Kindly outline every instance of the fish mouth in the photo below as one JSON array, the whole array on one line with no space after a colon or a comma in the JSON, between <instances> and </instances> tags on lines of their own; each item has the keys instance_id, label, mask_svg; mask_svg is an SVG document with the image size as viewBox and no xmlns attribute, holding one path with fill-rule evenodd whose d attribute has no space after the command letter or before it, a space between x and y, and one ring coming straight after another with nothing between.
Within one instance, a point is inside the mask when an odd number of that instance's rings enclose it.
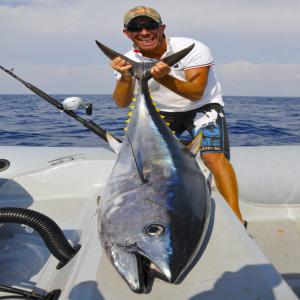
<instances>
[{"instance_id":1,"label":"fish mouth","mask_svg":"<svg viewBox=\"0 0 300 300\"><path fill-rule=\"evenodd\" d=\"M131 289L136 293L143 293L145 294L150 293L153 285L154 280L156 276L156 272L151 268L151 261L149 260L145 257L141 255L137 254L135 254L137 261L137 265L139 270L138 279L139 283L139 287L138 289L134 289L130 286Z\"/></svg>"},{"instance_id":2,"label":"fish mouth","mask_svg":"<svg viewBox=\"0 0 300 300\"><path fill-rule=\"evenodd\" d=\"M160 279L167 282L172 283L173 281L170 275L169 276L170 272L164 268L162 271L161 268L160 268L148 258L143 255L134 253L136 254L133 255L135 255L139 272L138 273L139 288L138 289L134 288L127 282L132 290L136 293L150 293L155 279L156 278Z\"/></svg>"},{"instance_id":3,"label":"fish mouth","mask_svg":"<svg viewBox=\"0 0 300 300\"><path fill-rule=\"evenodd\" d=\"M146 294L151 292L154 280L158 278L165 281L170 283L174 282L167 261L163 259L157 259L149 257L148 255L139 249L139 251L135 244L134 247L113 247L111 254L112 261L115 268L125 281L131 290L135 293L142 294Z\"/></svg>"}]
</instances>

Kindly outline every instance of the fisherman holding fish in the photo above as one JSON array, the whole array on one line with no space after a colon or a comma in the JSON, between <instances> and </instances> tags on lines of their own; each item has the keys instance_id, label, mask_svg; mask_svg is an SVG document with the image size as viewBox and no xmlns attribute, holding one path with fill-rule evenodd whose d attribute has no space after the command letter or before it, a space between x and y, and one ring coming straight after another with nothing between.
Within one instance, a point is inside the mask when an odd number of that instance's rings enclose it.
<instances>
[{"instance_id":1,"label":"fisherman holding fish","mask_svg":"<svg viewBox=\"0 0 300 300\"><path fill-rule=\"evenodd\" d=\"M218 189L241 222L243 222L238 202L238 187L235 172L229 161L230 153L226 123L223 108L224 104L220 84L215 75L213 58L208 48L203 44L190 38L166 37L165 32L166 25L162 23L160 14L152 8L143 6L138 6L126 12L124 16L124 33L133 43L133 48L124 55L137 62L151 62L158 60L189 46L195 44L191 52L171 68L165 63L160 61L151 68L152 79L149 80L149 87L152 97L160 111L170 125L171 130L175 131L177 138L187 131L192 139L202 130L202 143L200 151L203 161L213 174ZM111 66L116 72L117 83L113 95L116 104L120 107L125 107L129 106L134 96L135 80L129 71L132 66L118 56L112 61Z\"/></svg>"}]
</instances>

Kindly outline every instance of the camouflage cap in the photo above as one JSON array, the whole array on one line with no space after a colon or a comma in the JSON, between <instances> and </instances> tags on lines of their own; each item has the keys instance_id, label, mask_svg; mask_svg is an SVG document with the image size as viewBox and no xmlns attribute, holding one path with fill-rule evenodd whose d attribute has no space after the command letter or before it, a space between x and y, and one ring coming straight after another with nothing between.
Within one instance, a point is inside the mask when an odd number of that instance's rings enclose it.
<instances>
[{"instance_id":1,"label":"camouflage cap","mask_svg":"<svg viewBox=\"0 0 300 300\"><path fill-rule=\"evenodd\" d=\"M148 17L152 19L158 23L161 23L161 17L159 13L155 10L152 8L144 6L138 6L131 9L124 14L124 18L123 19L124 23L124 27L126 27L130 22L132 20L137 17L142 16Z\"/></svg>"}]
</instances>

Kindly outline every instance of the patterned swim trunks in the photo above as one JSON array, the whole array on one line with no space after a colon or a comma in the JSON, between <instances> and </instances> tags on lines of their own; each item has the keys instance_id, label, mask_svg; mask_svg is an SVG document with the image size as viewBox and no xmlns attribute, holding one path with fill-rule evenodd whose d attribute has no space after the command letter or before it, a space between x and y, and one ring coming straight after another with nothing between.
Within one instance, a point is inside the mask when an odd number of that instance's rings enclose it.
<instances>
[{"instance_id":1,"label":"patterned swim trunks","mask_svg":"<svg viewBox=\"0 0 300 300\"><path fill-rule=\"evenodd\" d=\"M202 142L200 150L200 153L215 152L224 153L229 160L230 156L230 150L225 116L222 105L212 103L212 104L208 104L196 110L185 112L161 112L161 114L165 116L165 121L170 123L170 129L174 131L177 137L186 140L191 140L202 130Z\"/></svg>"}]
</instances>

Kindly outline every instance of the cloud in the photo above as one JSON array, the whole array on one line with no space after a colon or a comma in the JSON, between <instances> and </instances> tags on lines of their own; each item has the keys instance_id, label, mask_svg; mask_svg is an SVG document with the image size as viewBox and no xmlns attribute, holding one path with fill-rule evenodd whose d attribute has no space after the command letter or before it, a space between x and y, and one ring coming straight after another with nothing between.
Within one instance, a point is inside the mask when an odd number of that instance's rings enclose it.
<instances>
[{"instance_id":1,"label":"cloud","mask_svg":"<svg viewBox=\"0 0 300 300\"><path fill-rule=\"evenodd\" d=\"M224 95L251 96L292 96L300 96L299 90L300 80L300 64L276 64L264 63L258 64L246 61L238 61L230 63L216 66L217 75L221 83ZM112 72L108 64L105 64L69 67L61 66L47 66L47 65L35 67L23 65L16 68L15 73L22 77L27 81L33 84L48 93L77 95L82 94L112 94L115 82L113 78ZM17 93L21 94L28 93L28 90L22 85L5 74L0 74L0 93Z\"/></svg>"},{"instance_id":2,"label":"cloud","mask_svg":"<svg viewBox=\"0 0 300 300\"><path fill-rule=\"evenodd\" d=\"M1 5L3 6L18 7L16 6L30 5L31 3L31 1L21 0L0 0L0 7Z\"/></svg>"},{"instance_id":3,"label":"cloud","mask_svg":"<svg viewBox=\"0 0 300 300\"><path fill-rule=\"evenodd\" d=\"M257 64L246 61L238 61L232 63L220 65L217 69L218 76L223 86L223 93L226 95L273 96L300 96L299 88L300 82L300 64L285 64L263 63Z\"/></svg>"},{"instance_id":4,"label":"cloud","mask_svg":"<svg viewBox=\"0 0 300 300\"><path fill-rule=\"evenodd\" d=\"M15 0L0 0L0 26L1 44L0 63L9 67L16 67L16 70L24 70L24 74L32 76L33 80L41 78L33 72L43 72L45 79L42 84L52 92L69 91L73 86L72 81L76 83L76 91L82 86L82 92L110 91L113 84L109 75L96 84L97 80L84 75L84 71L93 74L92 66L106 69L106 73L110 75L107 58L101 54L95 45L94 40L98 39L119 52L125 52L132 44L122 35L122 18L124 11L141 3L135 0L121 1L88 0L84 1L74 0L33 0L29 1ZM266 75L266 71L273 65L287 73L292 64L300 65L300 28L298 19L300 14L300 0L254 0L250 1L242 0L188 0L184 2L169 0L164 1L152 0L144 0L144 4L154 7L161 13L163 20L167 25L167 35L192 37L205 43L211 48L216 64L219 68L226 93L244 93L249 93L248 82L259 84L254 78L240 79L246 76L243 72L239 79L238 72L250 71L255 65L263 76L265 89L252 90L271 94L285 91L278 87L279 77ZM287 92L298 95L295 89L295 81L299 73L290 81L284 79ZM13 93L14 89L10 84L3 86L3 75L0 74L0 87L6 91ZM62 69L71 70L66 77L61 75L58 90L56 77ZM238 87L233 84L235 80L241 83ZM242 65L242 61L250 63L247 67ZM230 77L224 70L230 72Z\"/></svg>"},{"instance_id":5,"label":"cloud","mask_svg":"<svg viewBox=\"0 0 300 300\"><path fill-rule=\"evenodd\" d=\"M115 82L112 71L108 64L106 65L92 65L71 67L59 66L41 66L35 67L23 65L15 68L14 73L23 79L49 94L68 94L72 95L87 94L112 94ZM0 73L0 94L10 94L12 90L14 94L23 94L32 93L26 87L5 73Z\"/></svg>"}]
</instances>

